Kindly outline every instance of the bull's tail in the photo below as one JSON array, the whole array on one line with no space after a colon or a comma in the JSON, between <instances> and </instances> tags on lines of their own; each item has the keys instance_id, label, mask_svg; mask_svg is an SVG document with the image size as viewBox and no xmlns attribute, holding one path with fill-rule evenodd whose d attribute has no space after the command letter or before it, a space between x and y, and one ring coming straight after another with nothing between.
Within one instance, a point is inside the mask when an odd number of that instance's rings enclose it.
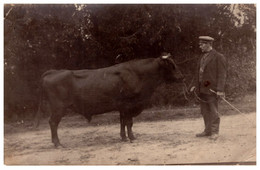
<instances>
[{"instance_id":1,"label":"bull's tail","mask_svg":"<svg viewBox=\"0 0 260 170\"><path fill-rule=\"evenodd\" d=\"M54 72L56 72L56 70L49 70L45 72L44 72L41 77L40 88L39 92L40 94L40 100L37 113L35 114L34 121L34 128L37 128L39 125L41 117L42 119L43 114L46 110L46 108L44 102L45 100L47 105L48 103L49 105L46 91L44 87L44 77L45 77L53 73Z\"/></svg>"},{"instance_id":2,"label":"bull's tail","mask_svg":"<svg viewBox=\"0 0 260 170\"><path fill-rule=\"evenodd\" d=\"M41 117L42 118L44 111L43 112L44 104L44 100L46 100L46 95L42 86L42 85L41 83L40 92L40 97L38 109L37 113L35 114L34 121L34 128L38 128L40 121Z\"/></svg>"},{"instance_id":3,"label":"bull's tail","mask_svg":"<svg viewBox=\"0 0 260 170\"><path fill-rule=\"evenodd\" d=\"M42 117L42 109L43 101L42 97L43 99L42 95L43 97L42 86L40 89L40 100L37 113L35 114L34 121L34 128L37 128L39 126L41 115Z\"/></svg>"}]
</instances>

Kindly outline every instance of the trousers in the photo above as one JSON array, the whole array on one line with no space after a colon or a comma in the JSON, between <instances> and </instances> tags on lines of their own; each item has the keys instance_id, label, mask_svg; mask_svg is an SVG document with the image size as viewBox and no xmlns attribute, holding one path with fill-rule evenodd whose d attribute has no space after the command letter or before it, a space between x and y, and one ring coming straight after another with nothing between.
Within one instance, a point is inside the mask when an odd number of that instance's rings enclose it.
<instances>
[{"instance_id":1,"label":"trousers","mask_svg":"<svg viewBox=\"0 0 260 170\"><path fill-rule=\"evenodd\" d=\"M219 133L220 117L218 110L218 99L216 95L212 95L200 93L200 97L203 101L200 102L200 107L202 116L203 116L205 128L204 131L205 132L209 134L217 134Z\"/></svg>"}]
</instances>

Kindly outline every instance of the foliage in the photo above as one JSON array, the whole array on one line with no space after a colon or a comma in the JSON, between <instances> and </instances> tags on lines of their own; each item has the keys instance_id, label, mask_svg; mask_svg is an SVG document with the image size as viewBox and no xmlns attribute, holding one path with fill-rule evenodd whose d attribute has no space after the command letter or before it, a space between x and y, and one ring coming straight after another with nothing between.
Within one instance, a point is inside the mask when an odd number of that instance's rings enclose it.
<instances>
[{"instance_id":1,"label":"foliage","mask_svg":"<svg viewBox=\"0 0 260 170\"><path fill-rule=\"evenodd\" d=\"M193 76L199 54L197 39L199 35L210 35L216 39L215 48L226 56L228 61L228 68L227 95L234 98L250 91L255 92L256 78L256 8L255 4L196 5L181 4L163 5L137 4L125 5L85 5L49 5L45 4L37 5L13 5L5 4L4 9L4 85L5 116L9 117L15 114L20 114L36 112L38 103L40 77L43 72L49 69L88 69L104 67L115 64L115 57L121 53L120 62L136 58L158 57L163 52L170 52L180 67L189 83ZM170 105L178 103L183 105L185 101L181 94L182 84L164 85L157 90L152 100L154 105Z\"/></svg>"}]
</instances>

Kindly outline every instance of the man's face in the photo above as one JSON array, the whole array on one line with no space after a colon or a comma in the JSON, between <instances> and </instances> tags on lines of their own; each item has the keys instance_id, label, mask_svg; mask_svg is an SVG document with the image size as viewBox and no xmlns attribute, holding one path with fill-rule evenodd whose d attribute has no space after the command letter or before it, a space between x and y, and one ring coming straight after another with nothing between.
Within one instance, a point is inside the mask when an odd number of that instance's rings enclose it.
<instances>
[{"instance_id":1,"label":"man's face","mask_svg":"<svg viewBox=\"0 0 260 170\"><path fill-rule=\"evenodd\" d=\"M202 41L203 42L199 42L199 48L200 48L202 52L207 52L210 48L211 47L210 43Z\"/></svg>"}]
</instances>

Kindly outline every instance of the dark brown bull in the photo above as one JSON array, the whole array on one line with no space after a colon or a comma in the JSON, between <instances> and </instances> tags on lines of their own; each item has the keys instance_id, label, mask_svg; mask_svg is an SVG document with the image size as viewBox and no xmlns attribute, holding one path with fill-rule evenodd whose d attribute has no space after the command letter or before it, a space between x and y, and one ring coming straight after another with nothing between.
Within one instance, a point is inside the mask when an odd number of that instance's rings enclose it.
<instances>
[{"instance_id":1,"label":"dark brown bull","mask_svg":"<svg viewBox=\"0 0 260 170\"><path fill-rule=\"evenodd\" d=\"M127 127L127 134L130 141L135 139L132 131L133 121L133 117L138 115L146 108L155 89L161 84L165 82L172 82L183 79L183 77L173 60L167 56L163 56L158 58L154 58L135 60L115 65L110 67L93 70L50 70L44 73L42 77L42 97L49 103L51 115L49 121L51 130L52 140L55 146L61 145L58 138L57 129L59 123L64 114L66 108L73 106L75 111L85 116L90 122L92 115L100 114L112 111L119 111L121 128L120 133L122 140L127 140L126 136L125 127ZM41 100L36 118L35 124L36 128L39 124L39 118L42 113L42 108L43 100Z\"/></svg>"}]
</instances>

